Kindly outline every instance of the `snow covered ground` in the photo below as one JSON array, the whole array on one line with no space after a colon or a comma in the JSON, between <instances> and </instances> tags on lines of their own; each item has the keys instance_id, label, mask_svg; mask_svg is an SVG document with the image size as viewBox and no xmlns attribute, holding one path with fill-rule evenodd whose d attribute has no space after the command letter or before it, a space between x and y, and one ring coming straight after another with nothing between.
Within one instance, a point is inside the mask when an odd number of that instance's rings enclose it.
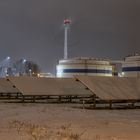
<instances>
[{"instance_id":1,"label":"snow covered ground","mask_svg":"<svg viewBox=\"0 0 140 140\"><path fill-rule=\"evenodd\" d=\"M77 104L29 104L17 103L19 104L13 103L0 103L0 140L140 140L140 110L134 109L135 110L130 109L126 110L93 110L79 109Z\"/></svg>"}]
</instances>

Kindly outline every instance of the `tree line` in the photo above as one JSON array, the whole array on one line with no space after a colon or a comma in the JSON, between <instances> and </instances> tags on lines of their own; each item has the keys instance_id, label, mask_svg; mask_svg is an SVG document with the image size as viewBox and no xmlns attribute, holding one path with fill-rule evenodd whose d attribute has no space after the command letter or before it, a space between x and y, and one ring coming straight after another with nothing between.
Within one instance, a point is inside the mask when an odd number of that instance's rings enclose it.
<instances>
[{"instance_id":1,"label":"tree line","mask_svg":"<svg viewBox=\"0 0 140 140\"><path fill-rule=\"evenodd\" d=\"M7 73L5 73L9 76L37 76L38 72L39 74L41 70L38 64L32 61L23 59L19 59L21 60L18 60L12 64L11 65L10 67L7 67Z\"/></svg>"}]
</instances>

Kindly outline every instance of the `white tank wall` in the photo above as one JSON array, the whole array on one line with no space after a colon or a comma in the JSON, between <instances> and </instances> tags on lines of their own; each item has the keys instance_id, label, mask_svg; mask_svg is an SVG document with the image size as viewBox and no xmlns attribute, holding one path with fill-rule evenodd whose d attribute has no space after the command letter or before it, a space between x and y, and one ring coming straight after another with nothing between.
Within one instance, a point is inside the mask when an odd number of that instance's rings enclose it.
<instances>
[{"instance_id":1,"label":"white tank wall","mask_svg":"<svg viewBox=\"0 0 140 140\"><path fill-rule=\"evenodd\" d=\"M140 61L140 55L136 55L134 56L129 56L125 58L125 61L129 61L127 62L134 61Z\"/></svg>"},{"instance_id":2,"label":"white tank wall","mask_svg":"<svg viewBox=\"0 0 140 140\"><path fill-rule=\"evenodd\" d=\"M93 60L85 59L69 59L67 60L61 60L59 61L59 65L57 65L57 77L73 77L75 75L82 75L99 76L112 76L112 65L107 61L102 61L91 59ZM86 72L83 71L88 71Z\"/></svg>"},{"instance_id":3,"label":"white tank wall","mask_svg":"<svg viewBox=\"0 0 140 140\"><path fill-rule=\"evenodd\" d=\"M122 75L125 77L140 77L140 56L138 55L134 56L132 56L126 57L124 63L122 65Z\"/></svg>"}]
</instances>

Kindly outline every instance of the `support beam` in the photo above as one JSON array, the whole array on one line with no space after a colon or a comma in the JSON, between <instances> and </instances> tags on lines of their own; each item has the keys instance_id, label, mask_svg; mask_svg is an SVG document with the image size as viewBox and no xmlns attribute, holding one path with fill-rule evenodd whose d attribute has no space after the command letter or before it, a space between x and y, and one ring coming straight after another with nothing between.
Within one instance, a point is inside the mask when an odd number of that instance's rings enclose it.
<instances>
[{"instance_id":1,"label":"support beam","mask_svg":"<svg viewBox=\"0 0 140 140\"><path fill-rule=\"evenodd\" d=\"M25 102L25 98L26 97L22 96L22 102Z\"/></svg>"},{"instance_id":2,"label":"support beam","mask_svg":"<svg viewBox=\"0 0 140 140\"><path fill-rule=\"evenodd\" d=\"M36 97L37 96L33 96L33 103L35 103Z\"/></svg>"},{"instance_id":3,"label":"support beam","mask_svg":"<svg viewBox=\"0 0 140 140\"><path fill-rule=\"evenodd\" d=\"M112 109L112 100L110 100L109 103L109 108Z\"/></svg>"},{"instance_id":4,"label":"support beam","mask_svg":"<svg viewBox=\"0 0 140 140\"><path fill-rule=\"evenodd\" d=\"M82 104L83 102L83 109L85 109L85 101L83 100Z\"/></svg>"},{"instance_id":5,"label":"support beam","mask_svg":"<svg viewBox=\"0 0 140 140\"><path fill-rule=\"evenodd\" d=\"M59 102L61 102L61 98L63 97L59 96Z\"/></svg>"},{"instance_id":6,"label":"support beam","mask_svg":"<svg viewBox=\"0 0 140 140\"><path fill-rule=\"evenodd\" d=\"M95 110L96 106L96 95L94 93L93 98L93 107Z\"/></svg>"},{"instance_id":7,"label":"support beam","mask_svg":"<svg viewBox=\"0 0 140 140\"><path fill-rule=\"evenodd\" d=\"M70 102L72 102L72 96L69 96Z\"/></svg>"}]
</instances>

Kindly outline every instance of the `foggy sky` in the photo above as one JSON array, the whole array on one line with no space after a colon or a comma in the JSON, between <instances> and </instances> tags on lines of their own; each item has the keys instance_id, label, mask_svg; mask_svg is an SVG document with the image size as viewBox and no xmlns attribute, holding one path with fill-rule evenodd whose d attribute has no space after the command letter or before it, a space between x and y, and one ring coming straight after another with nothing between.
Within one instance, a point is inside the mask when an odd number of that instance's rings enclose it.
<instances>
[{"instance_id":1,"label":"foggy sky","mask_svg":"<svg viewBox=\"0 0 140 140\"><path fill-rule=\"evenodd\" d=\"M69 32L68 49L68 53L69 57L79 57L81 56L109 58L116 59L123 59L123 57L131 53L136 52L140 53L140 0L0 0L0 60L4 59L6 56L10 56L12 60L16 60L20 58L26 58L38 63L44 72L55 72L55 66L59 59L63 58L63 40L64 32L62 24L64 19L68 18L72 19L72 23L71 28Z\"/></svg>"}]
</instances>

